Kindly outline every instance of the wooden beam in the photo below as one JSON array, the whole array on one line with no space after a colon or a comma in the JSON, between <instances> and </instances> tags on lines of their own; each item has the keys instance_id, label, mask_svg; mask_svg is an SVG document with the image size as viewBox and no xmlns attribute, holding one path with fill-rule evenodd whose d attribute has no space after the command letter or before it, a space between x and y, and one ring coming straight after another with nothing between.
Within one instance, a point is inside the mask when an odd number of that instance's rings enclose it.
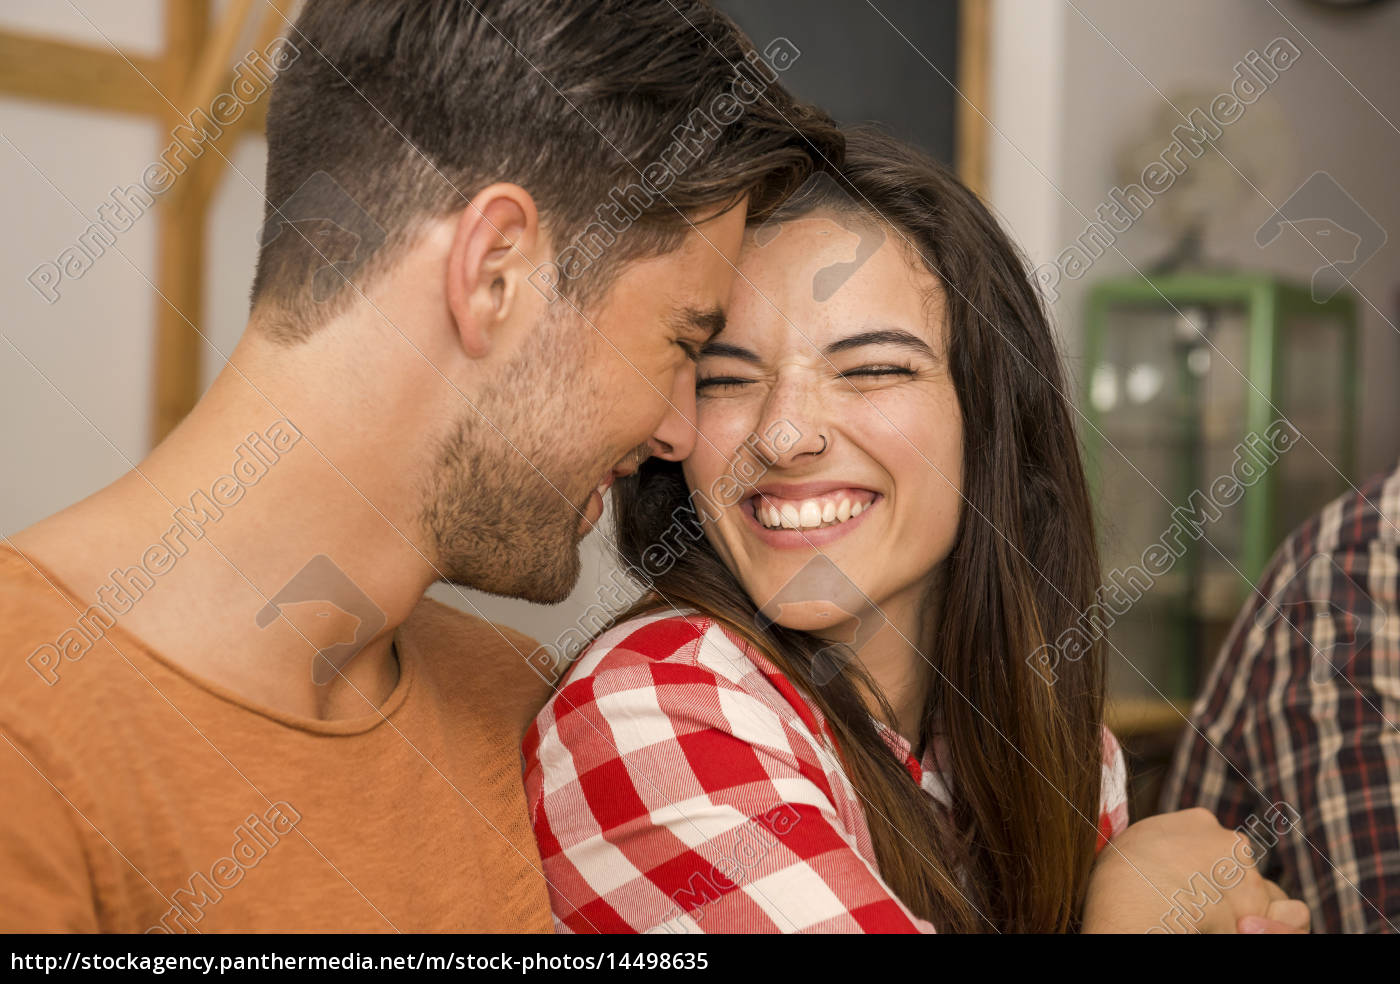
<instances>
[{"instance_id":1,"label":"wooden beam","mask_svg":"<svg viewBox=\"0 0 1400 984\"><path fill-rule=\"evenodd\" d=\"M191 201L206 204L211 201L214 194L223 178L230 160L237 150L240 141L243 137L263 134L265 128L267 95L263 94L253 102L236 122L223 128L219 136L207 142L203 155L197 166L180 179L191 184ZM261 173L247 176L251 179L261 180Z\"/></svg>"},{"instance_id":2,"label":"wooden beam","mask_svg":"<svg viewBox=\"0 0 1400 984\"><path fill-rule=\"evenodd\" d=\"M193 407L199 396L202 338L191 326L203 323L203 276L207 209L193 201L193 181L178 180L160 197L158 207L157 286L165 300L158 300L155 335L154 400L151 424L152 445L162 440ZM173 106L182 107L208 30L208 0L165 0L165 51L158 83ZM182 121L179 111L165 104L161 117L163 129L171 133Z\"/></svg>"},{"instance_id":3,"label":"wooden beam","mask_svg":"<svg viewBox=\"0 0 1400 984\"><path fill-rule=\"evenodd\" d=\"M265 52L274 40L287 34L293 22L290 12L297 0L267 0L267 8L254 40L254 47L260 52ZM264 134L269 97L266 93L249 107L246 115L239 122L250 133Z\"/></svg>"},{"instance_id":4,"label":"wooden beam","mask_svg":"<svg viewBox=\"0 0 1400 984\"><path fill-rule=\"evenodd\" d=\"M198 109L206 110L230 76L230 62L234 55L234 50L245 25L254 0L230 0L225 13L190 69L190 80L181 102L188 113Z\"/></svg>"},{"instance_id":5,"label":"wooden beam","mask_svg":"<svg viewBox=\"0 0 1400 984\"><path fill-rule=\"evenodd\" d=\"M957 103L955 126L955 168L962 181L978 195L984 197L987 182L988 136L989 125L985 117L989 104L990 16L990 0L960 0L958 62L958 88L962 96Z\"/></svg>"},{"instance_id":6,"label":"wooden beam","mask_svg":"<svg viewBox=\"0 0 1400 984\"><path fill-rule=\"evenodd\" d=\"M1105 703L1105 722L1113 733L1120 738L1129 738L1147 734L1169 733L1183 728L1189 719L1192 707L1188 701L1170 701L1154 698L1115 698L1110 696Z\"/></svg>"},{"instance_id":7,"label":"wooden beam","mask_svg":"<svg viewBox=\"0 0 1400 984\"><path fill-rule=\"evenodd\" d=\"M264 132L268 97L264 91L237 120L207 144L163 198L159 270L162 291L171 303L158 306L154 405L151 430L153 444L163 439L192 408L199 395L204 340L184 321L203 324L203 271L209 206L227 162L242 135ZM253 0L232 0L211 36L208 30L208 0L166 0L167 35L166 74L169 86L178 86L179 95L170 99L177 106L207 110L218 94L232 85L235 52ZM296 0L271 0L255 34L254 47L262 52L289 26L287 12ZM167 104L163 119L172 129L183 121Z\"/></svg>"},{"instance_id":8,"label":"wooden beam","mask_svg":"<svg viewBox=\"0 0 1400 984\"><path fill-rule=\"evenodd\" d=\"M264 135L269 94L265 90L247 108L237 121L227 127L210 145L193 179L195 200L206 202L210 200L222 177L227 163L226 159L236 151L239 139L246 135ZM263 17L253 42L253 48L262 53L290 26L287 11L295 0L273 0ZM232 74L226 67L224 75L225 89L231 84Z\"/></svg>"},{"instance_id":9,"label":"wooden beam","mask_svg":"<svg viewBox=\"0 0 1400 984\"><path fill-rule=\"evenodd\" d=\"M0 31L0 94L61 104L81 108L157 116L165 107L162 98L145 79L158 80L162 71L161 59L106 50L10 31Z\"/></svg>"},{"instance_id":10,"label":"wooden beam","mask_svg":"<svg viewBox=\"0 0 1400 984\"><path fill-rule=\"evenodd\" d=\"M234 127L244 134L251 135L265 136L267 116L270 99L270 93L265 93L249 105L246 114L238 120Z\"/></svg>"}]
</instances>

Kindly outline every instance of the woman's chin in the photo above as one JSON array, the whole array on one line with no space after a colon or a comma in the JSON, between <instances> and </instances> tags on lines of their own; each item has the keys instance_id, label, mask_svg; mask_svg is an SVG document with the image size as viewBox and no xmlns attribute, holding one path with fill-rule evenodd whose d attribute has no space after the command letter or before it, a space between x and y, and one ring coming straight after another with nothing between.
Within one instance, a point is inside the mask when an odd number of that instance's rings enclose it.
<instances>
[{"instance_id":1,"label":"woman's chin","mask_svg":"<svg viewBox=\"0 0 1400 984\"><path fill-rule=\"evenodd\" d=\"M855 621L857 613L848 611L830 600L814 600L810 601L784 604L778 618L772 621L784 628L813 634L822 637L840 638L846 636L842 629Z\"/></svg>"}]
</instances>

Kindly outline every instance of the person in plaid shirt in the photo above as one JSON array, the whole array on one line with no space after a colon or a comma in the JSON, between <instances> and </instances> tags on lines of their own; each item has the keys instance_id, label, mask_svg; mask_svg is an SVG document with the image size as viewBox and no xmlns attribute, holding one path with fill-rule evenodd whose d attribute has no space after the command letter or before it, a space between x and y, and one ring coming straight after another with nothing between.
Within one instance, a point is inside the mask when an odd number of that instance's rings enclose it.
<instances>
[{"instance_id":1,"label":"person in plaid shirt","mask_svg":"<svg viewBox=\"0 0 1400 984\"><path fill-rule=\"evenodd\" d=\"M1271 850L1265 873L1310 905L1317 926L1333 932L1396 932L1400 921L1400 605L1400 472L1397 468L1340 497L1294 532L1273 557L1250 603L1242 610L1193 710L1163 793L1163 809L1203 806L1232 828L1276 803L1286 803L1300 818Z\"/></svg>"},{"instance_id":2,"label":"person in plaid shirt","mask_svg":"<svg viewBox=\"0 0 1400 984\"><path fill-rule=\"evenodd\" d=\"M1203 811L1127 827L1124 758L1102 723L1102 662L1093 649L1047 671L1034 657L1090 604L1099 581L1090 505L1052 335L1025 268L985 207L944 168L886 137L850 133L845 171L811 180L771 220L749 231L726 324L699 354L695 450L682 462L652 459L616 487L618 549L626 566L650 583L651 593L575 663L524 739L525 789L559 931L861 932L1139 930L1155 924L1173 903L1158 885L1181 885L1238 843ZM1307 921L1248 865L1240 885L1200 925L1233 932L1240 917L1262 914L1297 928Z\"/></svg>"}]
</instances>

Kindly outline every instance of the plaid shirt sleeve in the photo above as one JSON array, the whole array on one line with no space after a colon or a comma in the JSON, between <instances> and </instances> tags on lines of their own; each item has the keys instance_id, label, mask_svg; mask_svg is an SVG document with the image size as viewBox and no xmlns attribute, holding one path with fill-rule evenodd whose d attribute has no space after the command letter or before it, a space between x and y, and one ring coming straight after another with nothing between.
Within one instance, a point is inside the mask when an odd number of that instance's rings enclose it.
<instances>
[{"instance_id":1,"label":"plaid shirt sleeve","mask_svg":"<svg viewBox=\"0 0 1400 984\"><path fill-rule=\"evenodd\" d=\"M1240 614L1193 712L1163 792L1163 809L1205 806L1227 827L1244 828L1269 851L1263 872L1312 908L1315 929L1337 932L1395 932L1400 924L1400 582L1400 472L1396 470L1335 501L1293 533L1272 560L1251 603Z\"/></svg>"},{"instance_id":2,"label":"plaid shirt sleeve","mask_svg":"<svg viewBox=\"0 0 1400 984\"><path fill-rule=\"evenodd\" d=\"M883 883L839 813L823 752L801 722L758 695L746 675L760 672L712 634L723 631L703 617L670 617L632 621L597 640L525 738L526 788L558 929L567 932L932 932L933 926L913 916Z\"/></svg>"}]
</instances>

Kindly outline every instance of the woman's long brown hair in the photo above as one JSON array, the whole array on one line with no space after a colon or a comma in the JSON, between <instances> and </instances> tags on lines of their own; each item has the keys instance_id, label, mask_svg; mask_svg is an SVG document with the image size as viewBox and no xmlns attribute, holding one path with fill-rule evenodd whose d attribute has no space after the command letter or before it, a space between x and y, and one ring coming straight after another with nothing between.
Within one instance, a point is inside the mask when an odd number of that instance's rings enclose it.
<instances>
[{"instance_id":1,"label":"woman's long brown hair","mask_svg":"<svg viewBox=\"0 0 1400 984\"><path fill-rule=\"evenodd\" d=\"M722 621L766 655L815 703L832 725L849 778L863 801L881 875L904 904L943 931L1064 931L1076 929L1096 845L1101 773L1102 666L1097 649L1056 665L1053 682L1031 665L1028 657L1071 625L1092 602L1100 580L1091 507L1056 345L1026 263L981 202L948 169L887 137L858 130L849 135L842 193L807 197L800 209L858 209L883 221L893 240L906 242L938 280L945 295L949 365L964 423L963 503L954 547L940 568L937 620L919 647L932 666L923 719L925 740L936 727L946 743L954 807L946 815L921 791L878 735L865 694L873 693L885 722L894 723L890 709L856 661L821 687L812 684L812 659L827 643L811 635L774 626L760 629L757 607L703 536L652 582L656 591L623 617L673 604L689 605ZM654 458L617 487L618 545L624 564L642 571L642 554L692 504L679 464Z\"/></svg>"}]
</instances>

